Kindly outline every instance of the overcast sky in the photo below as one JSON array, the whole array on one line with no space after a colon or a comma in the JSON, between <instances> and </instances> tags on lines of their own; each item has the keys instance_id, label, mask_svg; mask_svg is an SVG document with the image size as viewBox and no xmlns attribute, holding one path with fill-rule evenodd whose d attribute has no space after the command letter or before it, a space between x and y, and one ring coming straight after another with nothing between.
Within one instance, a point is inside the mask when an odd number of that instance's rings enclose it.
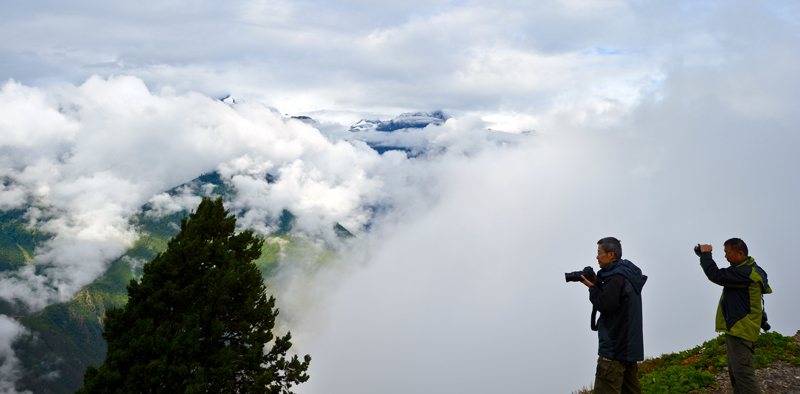
<instances>
[{"instance_id":1,"label":"overcast sky","mask_svg":"<svg viewBox=\"0 0 800 394\"><path fill-rule=\"evenodd\" d=\"M297 390L302 393L569 392L593 381L597 337L588 327L590 306L584 285L563 283L563 273L595 264L596 240L606 236L620 237L624 254L650 277L643 291L646 356L684 350L713 337L713 320L720 289L706 280L691 249L697 242L714 244L716 260L724 264L721 245L728 237L743 237L756 261L767 271L774 293L765 297L773 329L788 336L800 329L797 311L799 269L794 253L800 215L800 133L800 5L791 1L581 1L497 2L435 1L371 2L358 1L106 2L3 2L0 11L0 210L36 203L28 219L57 236L36 257L44 272L23 271L0 279L0 298L21 300L34 310L69 299L136 240L127 219L149 200L166 210L196 204L196 199L165 196L161 192L215 169L241 192L232 205L251 211L240 223L265 233L264 220L287 207L298 214L301 229L321 239L330 238L330 224L339 221L360 235L352 249L342 251L342 263L312 279L315 286L286 285L280 300L299 352L312 354L311 380ZM346 131L361 118L387 120L403 112L442 110L452 118L446 124L403 135L439 153L411 158L397 152L379 155ZM16 321L0 316L1 389L9 391L15 377L10 343L23 332ZM320 122L310 126L284 115L309 115ZM389 207L367 231L375 206ZM274 185L262 180L266 172L280 176ZM230 94L239 104L216 101ZM488 129L510 133L500 139Z\"/></svg>"}]
</instances>

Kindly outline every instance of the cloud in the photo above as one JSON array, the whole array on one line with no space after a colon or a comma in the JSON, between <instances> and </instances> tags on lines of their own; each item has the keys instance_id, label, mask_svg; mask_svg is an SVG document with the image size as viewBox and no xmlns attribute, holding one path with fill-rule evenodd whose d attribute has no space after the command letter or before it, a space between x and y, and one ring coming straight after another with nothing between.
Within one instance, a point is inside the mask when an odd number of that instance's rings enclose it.
<instances>
[{"instance_id":1,"label":"cloud","mask_svg":"<svg viewBox=\"0 0 800 394\"><path fill-rule=\"evenodd\" d=\"M304 122L282 116L266 106L254 102L226 103L195 93L178 94L168 88L152 93L139 78L129 77L91 78L80 86L62 85L51 88L32 88L10 80L0 90L1 114L6 114L0 128L4 166L0 198L4 209L27 209L26 217L33 228L53 235L53 239L36 251L35 266L2 274L0 296L37 311L54 302L64 302L103 273L108 264L136 242L138 235L130 219L144 203L149 203L148 215L162 216L195 207L201 198L186 187L169 194L163 192L207 172L217 171L223 181L238 191L228 205L241 214L240 226L269 234L285 208L296 216L296 230L335 243L334 224L339 223L359 234L375 220L376 208L392 211L395 216L426 200L431 180L438 177L436 166L426 165L440 155L470 155L494 143L479 120L451 120L444 126L396 133L399 143L411 143L422 151L430 147L430 156L409 159L404 153L379 154L362 142L341 140L348 132L326 135ZM213 184L198 185L204 196L213 196Z\"/></svg>"},{"instance_id":2,"label":"cloud","mask_svg":"<svg viewBox=\"0 0 800 394\"><path fill-rule=\"evenodd\" d=\"M158 218L183 211L190 211L197 207L202 200L202 197L194 195L186 186L178 190L178 194L172 196L167 193L161 193L151 198L148 202L150 209L145 214L148 216Z\"/></svg>"},{"instance_id":3,"label":"cloud","mask_svg":"<svg viewBox=\"0 0 800 394\"><path fill-rule=\"evenodd\" d=\"M28 332L21 324L5 315L0 315L0 392L7 394L16 394L15 383L20 378L19 361L12 347L13 343L22 336ZM30 393L28 390L24 393Z\"/></svg>"},{"instance_id":4,"label":"cloud","mask_svg":"<svg viewBox=\"0 0 800 394\"><path fill-rule=\"evenodd\" d=\"M19 187L8 187L5 185L0 185L0 210L7 210L13 207L18 206L24 203L25 193L23 189Z\"/></svg>"},{"instance_id":5,"label":"cloud","mask_svg":"<svg viewBox=\"0 0 800 394\"><path fill-rule=\"evenodd\" d=\"M723 63L677 62L667 66L662 91L610 115L588 104L563 107L537 118L537 135L513 149L485 149L467 159L453 159L441 169L445 181L431 210L396 225L375 239L368 256L356 254L353 261L364 261L362 268L325 293L324 321L312 320L304 350L315 356L309 383L300 392L442 392L524 391L534 387L543 392L567 392L592 382L597 340L587 325L591 309L584 286L564 283L562 273L595 264L595 241L608 235L622 238L623 255L638 264L650 278L643 291L646 356L688 349L714 336L713 320L721 289L705 278L691 249L696 243L711 242L718 248L731 236L745 239L755 260L768 271L772 289L783 289L764 298L776 331L792 336L800 324L794 310L800 293L788 278L800 274L792 261L799 211L795 202L800 186L792 171L800 166L796 150L800 143L796 120L789 108L800 104L793 88L800 80L788 69L800 65L798 49L786 47L780 34L770 44L758 49L754 41L742 41L749 55L727 59ZM716 251L717 263L726 263Z\"/></svg>"},{"instance_id":6,"label":"cloud","mask_svg":"<svg viewBox=\"0 0 800 394\"><path fill-rule=\"evenodd\" d=\"M9 61L0 66L0 77L12 77L28 85L41 86L62 82L80 84L92 75L137 75L150 87L171 86L180 91L197 91L215 98L234 93L235 97L258 100L293 114L321 111L359 111L391 116L410 110L449 109L457 116L507 111L541 114L561 103L579 100L605 101L638 99L640 89L657 87L664 62L677 58L692 64L722 64L751 31L767 42L777 35L792 35L792 8L746 1L721 5L703 2L691 4L654 2L644 4L621 1L593 2L549 1L523 5L516 2L385 2L376 6L359 1L317 2L242 1L222 5L210 2L193 3L190 11L178 5L167 6L146 2L134 10L125 6L71 7L67 13L61 4L37 7L8 7L0 32L8 38L0 48Z\"/></svg>"},{"instance_id":7,"label":"cloud","mask_svg":"<svg viewBox=\"0 0 800 394\"><path fill-rule=\"evenodd\" d=\"M158 212L165 213L196 203L197 198L180 194L170 198L159 193L228 162L237 163L250 152L267 156L279 166L311 160L310 169L317 168L313 156L338 149L317 131L299 123L285 123L280 115L258 104L241 104L236 111L224 103L197 94L177 95L166 92L154 95L137 78L121 77L109 79L92 78L80 86L61 86L50 89L29 88L12 81L5 84L0 92L4 120L0 131L4 161L2 199L5 209L17 209L29 206L27 217L37 229L54 235L54 239L38 251L35 260L38 268L30 267L17 273L4 273L2 294L5 299L22 301L35 310L54 302L67 301L79 289L102 274L107 264L135 242L136 234L128 219L150 200Z\"/></svg>"},{"instance_id":8,"label":"cloud","mask_svg":"<svg viewBox=\"0 0 800 394\"><path fill-rule=\"evenodd\" d=\"M585 286L564 282L563 273L595 265L596 240L608 235L622 238L623 256L637 263L650 278L644 289L645 354L650 357L691 348L714 336L714 314L721 289L706 279L691 248L697 243L710 242L718 249L727 237L744 237L755 259L768 271L775 294L764 297L777 331L791 336L800 324L794 310L800 293L788 278L800 275L800 269L791 263L798 210L792 200L800 189L798 180L777 175L800 164L794 151L800 142L792 127L779 127L760 134L750 131L751 114L738 112L733 106L674 107L690 97L680 95L653 106L642 107L609 128L554 123L548 132L514 149L487 149L469 159L454 159L446 165L447 179L433 208L399 224L375 239L370 252L360 269L324 292L323 322L312 316L302 350L313 355L311 379L299 392L482 392L491 391L522 392L534 387L543 392L567 392L592 383L598 338L589 328L590 306ZM692 119L685 129L675 129L668 119ZM709 90L725 98L723 86L707 80ZM727 264L717 251L717 263Z\"/></svg>"}]
</instances>

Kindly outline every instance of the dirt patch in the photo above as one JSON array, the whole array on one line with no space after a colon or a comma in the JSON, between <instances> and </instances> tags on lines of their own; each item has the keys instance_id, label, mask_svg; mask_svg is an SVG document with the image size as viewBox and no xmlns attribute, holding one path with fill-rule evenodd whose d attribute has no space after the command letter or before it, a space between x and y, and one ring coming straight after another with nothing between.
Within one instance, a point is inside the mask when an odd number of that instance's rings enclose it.
<instances>
[{"instance_id":1,"label":"dirt patch","mask_svg":"<svg viewBox=\"0 0 800 394\"><path fill-rule=\"evenodd\" d=\"M756 369L756 376L760 384L761 389L764 394L800 394L800 367L796 367L786 362L779 362L772 364L771 368ZM716 383L721 387L718 389L710 389L705 393L712 394L732 394L733 392L727 371L715 374Z\"/></svg>"},{"instance_id":2,"label":"dirt patch","mask_svg":"<svg viewBox=\"0 0 800 394\"><path fill-rule=\"evenodd\" d=\"M800 394L800 367L796 367L786 362L778 362L772 364L771 368L756 369L756 376L760 384L761 389L764 394ZM727 371L715 374L716 383L721 387L718 389L708 389L707 394L732 394L732 390L729 377ZM800 330L793 338L800 344Z\"/></svg>"}]
</instances>

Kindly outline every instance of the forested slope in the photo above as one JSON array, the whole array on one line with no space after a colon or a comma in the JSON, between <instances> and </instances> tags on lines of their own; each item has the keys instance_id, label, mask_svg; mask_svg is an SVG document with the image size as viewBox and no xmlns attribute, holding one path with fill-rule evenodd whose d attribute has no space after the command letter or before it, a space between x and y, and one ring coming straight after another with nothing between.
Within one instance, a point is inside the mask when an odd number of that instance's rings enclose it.
<instances>
[{"instance_id":1,"label":"forested slope","mask_svg":"<svg viewBox=\"0 0 800 394\"><path fill-rule=\"evenodd\" d=\"M138 234L138 240L124 255L111 262L105 274L78 292L71 301L61 304L54 304L34 313L27 312L23 305L0 300L0 312L19 320L30 332L14 344L14 349L24 372L17 383L17 390L30 390L37 393L72 393L83 385L83 374L87 366L101 364L106 354L106 344L102 337L104 312L111 306L123 306L127 301L127 284L141 276L144 264L166 249L168 241L178 232L181 218L189 212L183 211L160 217L152 214L150 205L145 205L131 221ZM256 263L265 278L273 277L282 261L308 261L319 266L333 258L333 251L291 234L294 216L285 210L277 222L277 231L269 236ZM28 227L25 210L0 212L0 271L13 271L34 263L32 258L36 252L51 236ZM236 192L221 181L216 173L207 174L167 192L174 195L181 189L184 194L187 188L198 194L203 192L224 197ZM335 230L340 237L353 236L345 228L337 224Z\"/></svg>"}]
</instances>

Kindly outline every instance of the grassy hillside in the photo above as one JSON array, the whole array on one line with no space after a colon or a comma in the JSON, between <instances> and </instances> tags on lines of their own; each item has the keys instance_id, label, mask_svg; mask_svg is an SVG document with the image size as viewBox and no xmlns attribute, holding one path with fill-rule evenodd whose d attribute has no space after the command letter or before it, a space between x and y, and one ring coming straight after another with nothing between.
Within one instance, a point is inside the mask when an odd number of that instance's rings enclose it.
<instances>
[{"instance_id":1,"label":"grassy hillside","mask_svg":"<svg viewBox=\"0 0 800 394\"><path fill-rule=\"evenodd\" d=\"M138 215L131 219L131 224L136 227L139 237L135 245L122 256L111 263L104 275L83 289L70 302L50 306L34 314L26 315L13 305L0 300L0 312L17 318L33 333L14 344L14 348L24 370L23 375L17 384L17 390L30 390L36 393L71 393L83 386L82 378L87 365L100 365L106 357L106 344L102 337L103 319L108 308L123 306L127 301L126 287L131 280L140 278L144 264L166 249L169 241L179 230L180 220L188 211L157 218L150 214L151 207L146 205ZM304 239L290 235L294 216L285 210L281 217L276 219L279 230L264 243L261 257L255 262L266 279L274 276L282 262L300 261L319 267L334 258L333 252ZM50 237L27 228L23 210L3 212L0 218L0 271L14 270L29 263L37 247ZM173 195L187 188L198 195L203 187L217 195L228 196L235 191L225 186L217 174L207 174L191 182L169 191ZM338 224L335 230L342 238L353 236Z\"/></svg>"},{"instance_id":2,"label":"grassy hillside","mask_svg":"<svg viewBox=\"0 0 800 394\"><path fill-rule=\"evenodd\" d=\"M98 365L105 359L106 344L102 337L103 326L102 321L108 308L123 306L127 301L126 285L140 273L142 266L166 248L167 241L178 232L174 224L179 223L182 213L158 219L147 218L143 213L132 220L138 226L139 240L125 255L112 262L104 275L83 289L70 302L52 305L37 313L23 317L20 321L35 334L16 343L15 349L24 369L24 374L17 387L39 393L70 393L82 386L82 375L88 365Z\"/></svg>"},{"instance_id":3,"label":"grassy hillside","mask_svg":"<svg viewBox=\"0 0 800 394\"><path fill-rule=\"evenodd\" d=\"M33 262L32 259L38 247L52 236L37 230L28 228L28 221L25 217L26 208L6 211L0 211L0 273L17 270ZM11 303L5 300L0 299L0 314L17 317L21 317L21 310L20 305Z\"/></svg>"},{"instance_id":4,"label":"grassy hillside","mask_svg":"<svg viewBox=\"0 0 800 394\"><path fill-rule=\"evenodd\" d=\"M0 271L14 270L18 269L27 264L29 264L37 246L50 238L49 235L35 230L28 229L27 225L27 221L24 216L26 210L17 209L19 210L0 211Z\"/></svg>"},{"instance_id":5,"label":"grassy hillside","mask_svg":"<svg viewBox=\"0 0 800 394\"><path fill-rule=\"evenodd\" d=\"M670 394L700 392L704 392L716 384L714 374L722 371L727 365L727 360L724 335L720 335L691 349L676 353L666 354L657 358L646 360L639 365L639 378L644 394ZM768 368L775 362L784 361L794 366L800 367L800 347L796 339L773 332L761 333L755 347L755 368ZM578 392L580 394L594 393L585 389Z\"/></svg>"}]
</instances>

